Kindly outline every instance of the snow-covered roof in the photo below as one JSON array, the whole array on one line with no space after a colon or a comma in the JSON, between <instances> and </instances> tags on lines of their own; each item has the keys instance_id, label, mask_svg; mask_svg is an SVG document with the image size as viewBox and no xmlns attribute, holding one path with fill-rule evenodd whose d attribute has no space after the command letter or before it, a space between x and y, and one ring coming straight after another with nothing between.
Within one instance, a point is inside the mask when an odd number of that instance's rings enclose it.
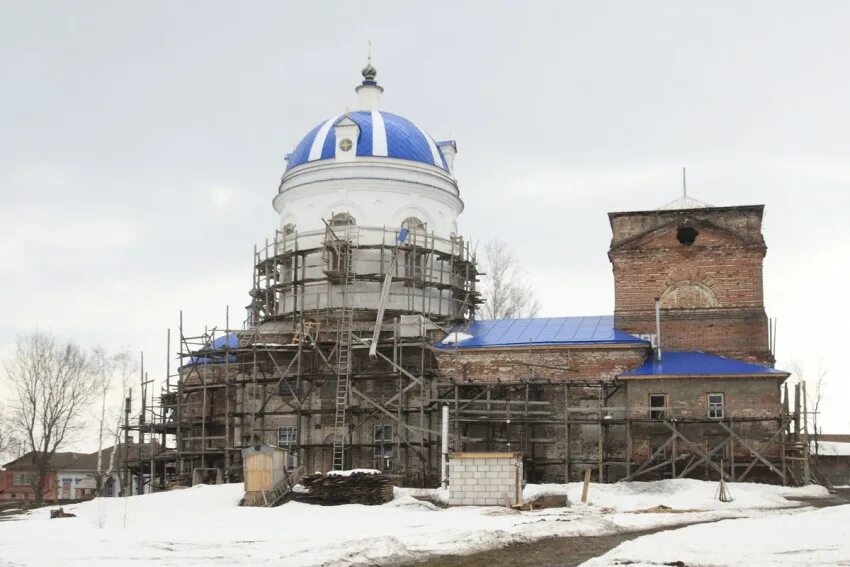
<instances>
[{"instance_id":1,"label":"snow-covered roof","mask_svg":"<svg viewBox=\"0 0 850 567\"><path fill-rule=\"evenodd\" d=\"M850 443L844 442L818 441L817 446L817 454L821 456L850 456ZM815 441L810 441L810 450L813 454L816 449Z\"/></svg>"}]
</instances>

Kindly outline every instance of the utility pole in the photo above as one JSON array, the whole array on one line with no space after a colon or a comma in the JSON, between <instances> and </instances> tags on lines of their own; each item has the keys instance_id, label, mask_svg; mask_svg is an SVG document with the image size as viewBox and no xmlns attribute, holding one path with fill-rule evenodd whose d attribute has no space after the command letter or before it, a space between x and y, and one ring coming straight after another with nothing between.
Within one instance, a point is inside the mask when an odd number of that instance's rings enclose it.
<instances>
[{"instance_id":1,"label":"utility pole","mask_svg":"<svg viewBox=\"0 0 850 567\"><path fill-rule=\"evenodd\" d=\"M131 409L132 395L132 388L129 388L127 397L125 399L125 414L124 427L125 431L124 452L125 489L125 495L128 496L132 494L132 483L130 475L129 460L130 435L129 422L129 418Z\"/></svg>"},{"instance_id":2,"label":"utility pole","mask_svg":"<svg viewBox=\"0 0 850 567\"><path fill-rule=\"evenodd\" d=\"M803 477L804 475L803 484L809 486L811 477L809 456L810 446L808 431L808 418L807 405L806 382L802 380L802 394L803 416Z\"/></svg>"}]
</instances>

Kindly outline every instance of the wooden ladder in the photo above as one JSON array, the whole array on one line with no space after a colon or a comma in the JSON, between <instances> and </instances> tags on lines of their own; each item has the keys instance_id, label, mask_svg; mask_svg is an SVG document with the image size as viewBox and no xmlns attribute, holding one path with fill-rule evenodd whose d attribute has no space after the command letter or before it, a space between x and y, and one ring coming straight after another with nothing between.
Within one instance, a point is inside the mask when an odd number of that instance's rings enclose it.
<instances>
[{"instance_id":1,"label":"wooden ladder","mask_svg":"<svg viewBox=\"0 0 850 567\"><path fill-rule=\"evenodd\" d=\"M343 470L344 466L347 407L349 402L349 390L351 371L353 314L354 310L353 300L355 291L356 273L353 265L358 233L357 227L345 227L345 240L340 251L340 266L342 273L342 296L337 331L337 343L335 411L332 463L332 470Z\"/></svg>"},{"instance_id":2,"label":"wooden ladder","mask_svg":"<svg viewBox=\"0 0 850 567\"><path fill-rule=\"evenodd\" d=\"M273 507L279 504L291 493L293 488L303 477L305 473L305 469L300 466L287 474L274 488L267 498L264 494L265 503L265 507Z\"/></svg>"}]
</instances>

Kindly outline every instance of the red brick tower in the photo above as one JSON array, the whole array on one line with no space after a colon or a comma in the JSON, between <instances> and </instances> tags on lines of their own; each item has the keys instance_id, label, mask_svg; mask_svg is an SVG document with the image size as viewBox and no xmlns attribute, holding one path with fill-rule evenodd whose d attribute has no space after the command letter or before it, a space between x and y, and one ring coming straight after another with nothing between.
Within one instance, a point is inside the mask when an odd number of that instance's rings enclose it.
<instances>
[{"instance_id":1,"label":"red brick tower","mask_svg":"<svg viewBox=\"0 0 850 567\"><path fill-rule=\"evenodd\" d=\"M763 264L766 248L761 229L764 205L608 213L613 235L609 255L615 279L615 326L634 334L655 334L655 298L661 299L661 322L662 350L700 350L734 358L771 365L775 362L769 348L768 326L763 297Z\"/></svg>"}]
</instances>

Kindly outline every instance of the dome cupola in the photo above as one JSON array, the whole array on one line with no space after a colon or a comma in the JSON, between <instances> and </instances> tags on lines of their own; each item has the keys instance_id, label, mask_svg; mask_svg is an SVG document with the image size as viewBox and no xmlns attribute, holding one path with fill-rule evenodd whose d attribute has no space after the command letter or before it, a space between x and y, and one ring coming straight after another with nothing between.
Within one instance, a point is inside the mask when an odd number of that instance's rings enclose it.
<instances>
[{"instance_id":1,"label":"dome cupola","mask_svg":"<svg viewBox=\"0 0 850 567\"><path fill-rule=\"evenodd\" d=\"M281 226L296 226L297 230L322 228L326 219L339 212L349 213L360 226L399 226L407 218L417 218L429 231L445 238L457 233L456 219L463 207L452 171L456 150L454 141L437 142L419 126L405 117L378 109L383 89L376 80L377 70L370 59L361 72L363 79L355 88L358 99L356 108L325 119L310 130L287 157L287 164L274 204L281 217Z\"/></svg>"}]
</instances>

